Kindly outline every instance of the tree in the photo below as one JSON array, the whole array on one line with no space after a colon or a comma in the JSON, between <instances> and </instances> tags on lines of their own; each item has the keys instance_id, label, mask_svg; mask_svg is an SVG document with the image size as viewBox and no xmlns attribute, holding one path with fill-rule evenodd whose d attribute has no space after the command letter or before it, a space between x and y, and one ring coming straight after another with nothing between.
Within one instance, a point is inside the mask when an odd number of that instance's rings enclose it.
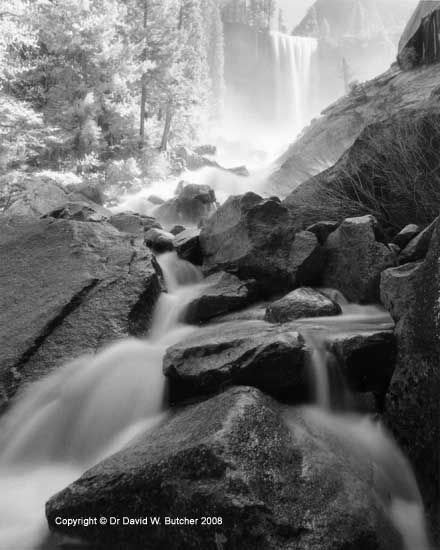
<instances>
[{"instance_id":1,"label":"tree","mask_svg":"<svg viewBox=\"0 0 440 550\"><path fill-rule=\"evenodd\" d=\"M283 11L282 9L279 9L278 16L278 30L283 33L287 33L287 27L285 23Z\"/></svg>"}]
</instances>

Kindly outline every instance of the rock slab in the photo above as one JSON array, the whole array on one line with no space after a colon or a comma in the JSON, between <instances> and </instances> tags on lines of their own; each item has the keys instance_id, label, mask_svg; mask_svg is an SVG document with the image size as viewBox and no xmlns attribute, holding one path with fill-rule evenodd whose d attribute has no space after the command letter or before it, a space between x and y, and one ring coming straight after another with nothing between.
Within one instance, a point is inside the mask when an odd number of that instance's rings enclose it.
<instances>
[{"instance_id":1,"label":"rock slab","mask_svg":"<svg viewBox=\"0 0 440 550\"><path fill-rule=\"evenodd\" d=\"M234 388L208 401L185 409L173 415L161 426L139 438L133 445L92 468L78 480L49 500L46 511L50 528L112 550L116 549L223 550L321 550L402 550L400 538L390 523L371 476L372 462L361 467L342 444L335 443L334 437L306 410L294 410L285 418L278 405L255 389ZM56 525L56 519L89 516L145 518L147 509L148 515L162 517L161 525L108 526L70 527ZM199 525L165 525L165 518L198 518ZM201 517L222 518L211 525L200 525Z\"/></svg>"}]
</instances>

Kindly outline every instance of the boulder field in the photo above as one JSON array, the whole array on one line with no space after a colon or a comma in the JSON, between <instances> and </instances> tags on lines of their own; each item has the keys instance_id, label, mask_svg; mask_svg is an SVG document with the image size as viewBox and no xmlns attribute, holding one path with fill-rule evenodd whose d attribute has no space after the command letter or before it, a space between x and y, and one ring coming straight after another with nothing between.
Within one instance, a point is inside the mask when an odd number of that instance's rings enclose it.
<instances>
[{"instance_id":1,"label":"boulder field","mask_svg":"<svg viewBox=\"0 0 440 550\"><path fill-rule=\"evenodd\" d=\"M438 438L437 361L440 338L437 334L439 230L438 220L426 228L401 228L387 239L373 215L349 218L340 222L315 220L306 230L286 204L251 193L227 199L198 229L178 228L177 234L165 232L156 219L131 213L104 214L90 203L69 202L38 216L3 215L0 220L0 283L3 404L22 387L73 358L127 335L147 336L156 302L164 287L163 276L153 254L172 250L199 265L206 276L199 293L188 302L184 321L202 326L166 350L162 365L168 381L169 414L163 422L96 466L47 502L47 515L51 530L83 540L94 548L154 549L293 550L403 550L401 537L390 518L388 473L376 483L370 476L377 459L354 448L360 443L339 436L309 404L314 398L314 384L309 371L317 340L352 394L374 398L370 411L381 415L412 461L435 531ZM148 516L200 518L207 516L224 519L203 529L139 524L128 529L97 526L68 528L55 522L55 518L88 515L144 517L147 509ZM325 340L321 335L347 312L341 292L352 302L385 305L397 324L397 328L383 309L377 309L383 321L350 328L344 323ZM399 489L407 499L409 488ZM417 251L406 257L404 250Z\"/></svg>"}]
</instances>

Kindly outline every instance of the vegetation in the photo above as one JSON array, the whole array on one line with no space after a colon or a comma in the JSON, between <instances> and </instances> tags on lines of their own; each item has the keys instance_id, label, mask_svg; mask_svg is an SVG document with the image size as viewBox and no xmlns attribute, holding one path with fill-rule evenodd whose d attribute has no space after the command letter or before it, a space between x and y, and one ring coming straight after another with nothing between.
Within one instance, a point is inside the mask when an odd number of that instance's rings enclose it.
<instances>
[{"instance_id":1,"label":"vegetation","mask_svg":"<svg viewBox=\"0 0 440 550\"><path fill-rule=\"evenodd\" d=\"M328 178L327 184L322 186L320 193L322 202L319 207L321 218L337 216L341 218L366 214L374 214L384 228L394 231L400 229L408 223L428 224L437 217L440 210L440 160L438 154L440 147L440 112L414 113L410 112L368 127L343 159L332 169L320 177L324 183Z\"/></svg>"},{"instance_id":2,"label":"vegetation","mask_svg":"<svg viewBox=\"0 0 440 550\"><path fill-rule=\"evenodd\" d=\"M169 145L188 144L200 140L210 123L221 111L223 84L223 32L219 4L214 0L49 0L0 0L0 176L19 169L38 169L73 170L85 176L100 172L104 180L111 180L120 170L114 169L118 162L129 163L137 175L161 164L165 171L170 170Z\"/></svg>"}]
</instances>

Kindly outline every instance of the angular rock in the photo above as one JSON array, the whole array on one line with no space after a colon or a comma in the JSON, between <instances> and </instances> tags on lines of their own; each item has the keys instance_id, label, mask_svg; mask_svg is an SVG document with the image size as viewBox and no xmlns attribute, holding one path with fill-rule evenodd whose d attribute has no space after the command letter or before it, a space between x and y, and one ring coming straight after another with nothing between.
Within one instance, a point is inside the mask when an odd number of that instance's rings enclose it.
<instances>
[{"instance_id":1,"label":"angular rock","mask_svg":"<svg viewBox=\"0 0 440 550\"><path fill-rule=\"evenodd\" d=\"M316 235L320 244L323 245L326 241L328 237L331 233L337 229L340 224L339 222L331 221L321 221L309 226L306 230Z\"/></svg>"},{"instance_id":2,"label":"angular rock","mask_svg":"<svg viewBox=\"0 0 440 550\"><path fill-rule=\"evenodd\" d=\"M99 185L91 183L85 183L74 184L70 184L66 186L66 188L72 196L72 198L76 198L80 201L86 200L93 203L98 205L103 206L105 202L105 196L102 190Z\"/></svg>"},{"instance_id":3,"label":"angular rock","mask_svg":"<svg viewBox=\"0 0 440 550\"><path fill-rule=\"evenodd\" d=\"M417 280L418 272L423 264L423 262L415 262L413 263L408 263L398 267L385 270L381 275L381 284L380 288L381 302L390 313L394 320L398 321L404 316L408 309L408 297L413 293L412 289L415 281Z\"/></svg>"},{"instance_id":4,"label":"angular rock","mask_svg":"<svg viewBox=\"0 0 440 550\"><path fill-rule=\"evenodd\" d=\"M10 397L21 383L38 378L66 361L86 352L93 352L102 345L129 334L138 335L145 334L150 323L154 306L161 289L159 280L150 251L139 242L132 242L130 235L124 235L108 224L62 220L9 217L0 220L0 341L1 355L0 386Z\"/></svg>"},{"instance_id":5,"label":"angular rock","mask_svg":"<svg viewBox=\"0 0 440 550\"><path fill-rule=\"evenodd\" d=\"M158 220L167 225L175 224L192 225L196 225L202 220L210 216L216 210L216 201L215 192L207 185L198 185L185 182L181 182L177 190L177 196L161 205L155 210L154 214Z\"/></svg>"},{"instance_id":6,"label":"angular rock","mask_svg":"<svg viewBox=\"0 0 440 550\"><path fill-rule=\"evenodd\" d=\"M440 299L440 224L438 220L434 224L428 252L424 262L397 271L391 270L385 273L382 284L383 294L392 306L391 311L395 314L397 322L396 331L398 355L396 367L386 399L385 420L399 442L409 457L415 469L428 512L430 516L432 530L440 537L440 472L438 466L440 462L440 371L439 367L440 345L439 305ZM405 294L396 301L395 296L402 290Z\"/></svg>"},{"instance_id":7,"label":"angular rock","mask_svg":"<svg viewBox=\"0 0 440 550\"><path fill-rule=\"evenodd\" d=\"M49 178L39 177L35 177L25 181L21 184L22 189L13 202L7 208L5 212L9 215L14 216L33 216L38 217L43 216L66 203L69 202L69 195L61 184Z\"/></svg>"},{"instance_id":8,"label":"angular rock","mask_svg":"<svg viewBox=\"0 0 440 550\"><path fill-rule=\"evenodd\" d=\"M325 295L311 288L304 287L293 291L279 300L270 304L267 308L265 317L266 321L274 323L284 323L304 317L320 317L338 315L342 311L340 306Z\"/></svg>"},{"instance_id":9,"label":"angular rock","mask_svg":"<svg viewBox=\"0 0 440 550\"><path fill-rule=\"evenodd\" d=\"M153 250L158 253L170 251L174 250L174 235L164 230L155 228L150 228L145 234L145 244Z\"/></svg>"},{"instance_id":10,"label":"angular rock","mask_svg":"<svg viewBox=\"0 0 440 550\"><path fill-rule=\"evenodd\" d=\"M165 375L169 378L170 396L172 401L178 401L190 397L215 393L227 386L244 384L257 387L267 393L283 399L294 400L308 391L308 380L306 351L303 339L294 328L276 326L258 321L224 323L200 330L197 334L173 346L167 350L163 363Z\"/></svg>"},{"instance_id":11,"label":"angular rock","mask_svg":"<svg viewBox=\"0 0 440 550\"><path fill-rule=\"evenodd\" d=\"M178 234L174 239L173 244L176 251L179 257L196 265L202 265L203 259L199 236L200 236L200 229L193 228L191 229L187 229Z\"/></svg>"},{"instance_id":12,"label":"angular rock","mask_svg":"<svg viewBox=\"0 0 440 550\"><path fill-rule=\"evenodd\" d=\"M59 219L65 219L77 221L98 222L108 221L111 215L111 212L104 208L97 205L93 207L81 202L68 202L48 213L44 217Z\"/></svg>"},{"instance_id":13,"label":"angular rock","mask_svg":"<svg viewBox=\"0 0 440 550\"><path fill-rule=\"evenodd\" d=\"M203 323L215 317L240 309L244 308L252 302L256 295L256 283L254 280L242 281L237 277L228 273L223 272L209 276L205 279L206 287L202 292L201 295L188 304L185 314L185 318L186 322L194 324Z\"/></svg>"},{"instance_id":14,"label":"angular rock","mask_svg":"<svg viewBox=\"0 0 440 550\"><path fill-rule=\"evenodd\" d=\"M371 392L383 398L389 386L395 367L396 348L394 335L392 330L375 330L359 334L342 336L331 339L329 349L334 355L351 391L364 393Z\"/></svg>"},{"instance_id":15,"label":"angular rock","mask_svg":"<svg viewBox=\"0 0 440 550\"><path fill-rule=\"evenodd\" d=\"M401 253L399 257L399 263L402 264L418 261L424 259L428 251L437 220L435 220L412 240L408 244Z\"/></svg>"},{"instance_id":16,"label":"angular rock","mask_svg":"<svg viewBox=\"0 0 440 550\"><path fill-rule=\"evenodd\" d=\"M134 212L122 212L112 215L109 220L109 223L118 229L119 231L136 235L140 235L152 228L163 229L159 222L153 217L141 215Z\"/></svg>"},{"instance_id":17,"label":"angular rock","mask_svg":"<svg viewBox=\"0 0 440 550\"><path fill-rule=\"evenodd\" d=\"M228 271L235 273L242 279L253 278L257 280L263 289L273 293L275 289L294 288L300 284L313 285L319 281L322 264L322 252L316 236L306 231L297 234L297 225L289 210L285 206L274 200L265 200L255 193L247 193L241 196L230 197L204 224L200 236L200 241L204 258L204 268L207 272Z\"/></svg>"},{"instance_id":18,"label":"angular rock","mask_svg":"<svg viewBox=\"0 0 440 550\"><path fill-rule=\"evenodd\" d=\"M413 224L409 224L402 229L396 236L392 242L397 245L400 249L404 249L410 241L418 235L421 231L420 226Z\"/></svg>"},{"instance_id":19,"label":"angular rock","mask_svg":"<svg viewBox=\"0 0 440 550\"><path fill-rule=\"evenodd\" d=\"M186 229L186 227L181 225L175 225L170 229L170 233L171 233L176 236L185 231Z\"/></svg>"},{"instance_id":20,"label":"angular rock","mask_svg":"<svg viewBox=\"0 0 440 550\"><path fill-rule=\"evenodd\" d=\"M345 219L337 230L330 235L325 245L326 263L323 275L323 286L339 289L350 301L364 303L379 301L380 275L382 271L397 264L397 256L386 245L376 240L376 230L377 222L373 216L368 215L362 217Z\"/></svg>"},{"instance_id":21,"label":"angular rock","mask_svg":"<svg viewBox=\"0 0 440 550\"><path fill-rule=\"evenodd\" d=\"M110 550L122 549L215 550L302 550L329 549L402 550L401 540L388 517L388 498L371 472L375 471L374 458L356 447L356 436L352 434L337 439L331 429L321 424L319 414L306 409L294 409L284 416L277 404L254 388L235 388L196 406L188 407L172 416L162 425L140 437L132 446L114 455L86 472L82 477L50 499L45 507L50 529ZM98 517L144 517L148 515L163 518L160 526L147 523L129 526L96 525L68 527L55 518ZM165 518L198 518L198 525L165 525ZM219 519L212 525L200 526L201 518L208 516Z\"/></svg>"}]
</instances>

